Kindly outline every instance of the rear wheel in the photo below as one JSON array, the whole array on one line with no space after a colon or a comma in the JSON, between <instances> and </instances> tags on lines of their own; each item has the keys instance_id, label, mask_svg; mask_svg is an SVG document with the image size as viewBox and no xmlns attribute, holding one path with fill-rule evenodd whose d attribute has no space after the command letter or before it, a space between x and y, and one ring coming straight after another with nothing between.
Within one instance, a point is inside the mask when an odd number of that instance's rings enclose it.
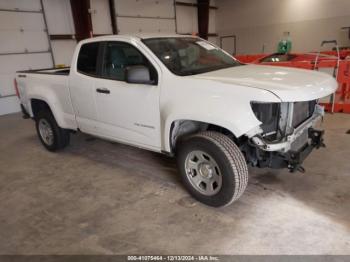
<instances>
[{"instance_id":1,"label":"rear wheel","mask_svg":"<svg viewBox=\"0 0 350 262\"><path fill-rule=\"evenodd\" d=\"M45 111L41 111L35 116L36 128L38 136L41 142L47 150L52 151L56 151L65 147L69 144L70 139L70 135L68 130L60 128L51 112L47 110L43 110Z\"/></svg>"},{"instance_id":2,"label":"rear wheel","mask_svg":"<svg viewBox=\"0 0 350 262\"><path fill-rule=\"evenodd\" d=\"M208 205L217 207L229 205L236 200L243 194L248 182L248 171L245 159L240 150L232 140L226 136L220 133L210 131L206 131L187 137L179 142L177 153L177 163L185 186L194 198L203 203Z\"/></svg>"}]
</instances>

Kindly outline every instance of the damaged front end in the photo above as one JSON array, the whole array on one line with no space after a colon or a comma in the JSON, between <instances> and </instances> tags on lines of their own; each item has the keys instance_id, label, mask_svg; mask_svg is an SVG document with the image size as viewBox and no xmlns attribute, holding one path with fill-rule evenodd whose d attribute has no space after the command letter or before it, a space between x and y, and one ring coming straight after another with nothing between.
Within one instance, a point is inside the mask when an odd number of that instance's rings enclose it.
<instances>
[{"instance_id":1,"label":"damaged front end","mask_svg":"<svg viewBox=\"0 0 350 262\"><path fill-rule=\"evenodd\" d=\"M324 131L315 129L315 126L322 120L324 113L324 108L317 104L316 100L312 101L281 103L259 103L253 102L251 106L254 113L258 120L262 123L259 129L252 134L248 134L248 141L242 149L245 153L249 163L258 167L281 168L288 168L291 172L300 171L305 171L301 164L314 148L324 147L323 138Z\"/></svg>"}]
</instances>

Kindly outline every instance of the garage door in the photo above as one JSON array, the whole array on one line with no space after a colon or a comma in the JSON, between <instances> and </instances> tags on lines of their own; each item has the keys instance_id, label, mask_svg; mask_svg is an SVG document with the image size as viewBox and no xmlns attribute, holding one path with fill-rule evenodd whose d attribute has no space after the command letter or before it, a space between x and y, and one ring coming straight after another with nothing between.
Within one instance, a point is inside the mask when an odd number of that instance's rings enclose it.
<instances>
[{"instance_id":1,"label":"garage door","mask_svg":"<svg viewBox=\"0 0 350 262\"><path fill-rule=\"evenodd\" d=\"M44 68L52 67L53 64L44 17L42 10L42 4L40 0L27 0L25 1L17 0L11 1L0 1L0 91L0 115L2 115L19 111L19 104L14 89L13 81L16 71L20 70Z\"/></svg>"},{"instance_id":2,"label":"garage door","mask_svg":"<svg viewBox=\"0 0 350 262\"><path fill-rule=\"evenodd\" d=\"M133 33L140 33L144 32L148 33L152 32L157 33L175 33L175 21L174 0L137 0L115 0L115 4L117 20L118 33L122 34Z\"/></svg>"},{"instance_id":3,"label":"garage door","mask_svg":"<svg viewBox=\"0 0 350 262\"><path fill-rule=\"evenodd\" d=\"M189 34L198 33L198 21L197 0L185 0L187 1L181 0L183 1L175 1L176 5L176 13L177 29L177 33L182 34ZM215 44L218 44L216 30L216 9L210 7L209 13L209 25L208 30L209 36L207 40ZM210 6L212 7L216 7L216 1L210 0Z\"/></svg>"}]
</instances>

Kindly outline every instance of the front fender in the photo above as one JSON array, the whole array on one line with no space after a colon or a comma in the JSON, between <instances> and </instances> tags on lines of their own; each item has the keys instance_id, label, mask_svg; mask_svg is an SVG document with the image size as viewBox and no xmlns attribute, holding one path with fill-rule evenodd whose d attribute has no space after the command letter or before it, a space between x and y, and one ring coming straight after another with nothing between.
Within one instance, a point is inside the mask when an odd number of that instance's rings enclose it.
<instances>
[{"instance_id":1,"label":"front fender","mask_svg":"<svg viewBox=\"0 0 350 262\"><path fill-rule=\"evenodd\" d=\"M169 153L171 150L170 140L171 126L174 121L181 120L189 120L202 122L216 125L224 128L230 131L237 138L260 126L261 122L256 118L251 108L251 101L274 102L281 102L280 99L268 91L254 88L220 83L213 81L183 78L184 82L178 86L170 86L167 91L162 92L163 98L161 102L161 117L163 133L162 148Z\"/></svg>"}]
</instances>

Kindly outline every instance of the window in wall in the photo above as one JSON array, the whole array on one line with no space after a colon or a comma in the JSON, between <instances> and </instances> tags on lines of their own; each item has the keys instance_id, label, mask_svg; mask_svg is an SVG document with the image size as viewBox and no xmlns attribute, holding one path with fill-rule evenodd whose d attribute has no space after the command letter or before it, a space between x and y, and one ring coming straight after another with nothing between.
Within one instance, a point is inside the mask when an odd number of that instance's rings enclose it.
<instances>
[{"instance_id":1,"label":"window in wall","mask_svg":"<svg viewBox=\"0 0 350 262\"><path fill-rule=\"evenodd\" d=\"M77 66L77 70L82 73L95 76L97 75L97 61L98 57L99 43L97 42L92 42L94 43L89 43L82 45L78 57Z\"/></svg>"}]
</instances>

